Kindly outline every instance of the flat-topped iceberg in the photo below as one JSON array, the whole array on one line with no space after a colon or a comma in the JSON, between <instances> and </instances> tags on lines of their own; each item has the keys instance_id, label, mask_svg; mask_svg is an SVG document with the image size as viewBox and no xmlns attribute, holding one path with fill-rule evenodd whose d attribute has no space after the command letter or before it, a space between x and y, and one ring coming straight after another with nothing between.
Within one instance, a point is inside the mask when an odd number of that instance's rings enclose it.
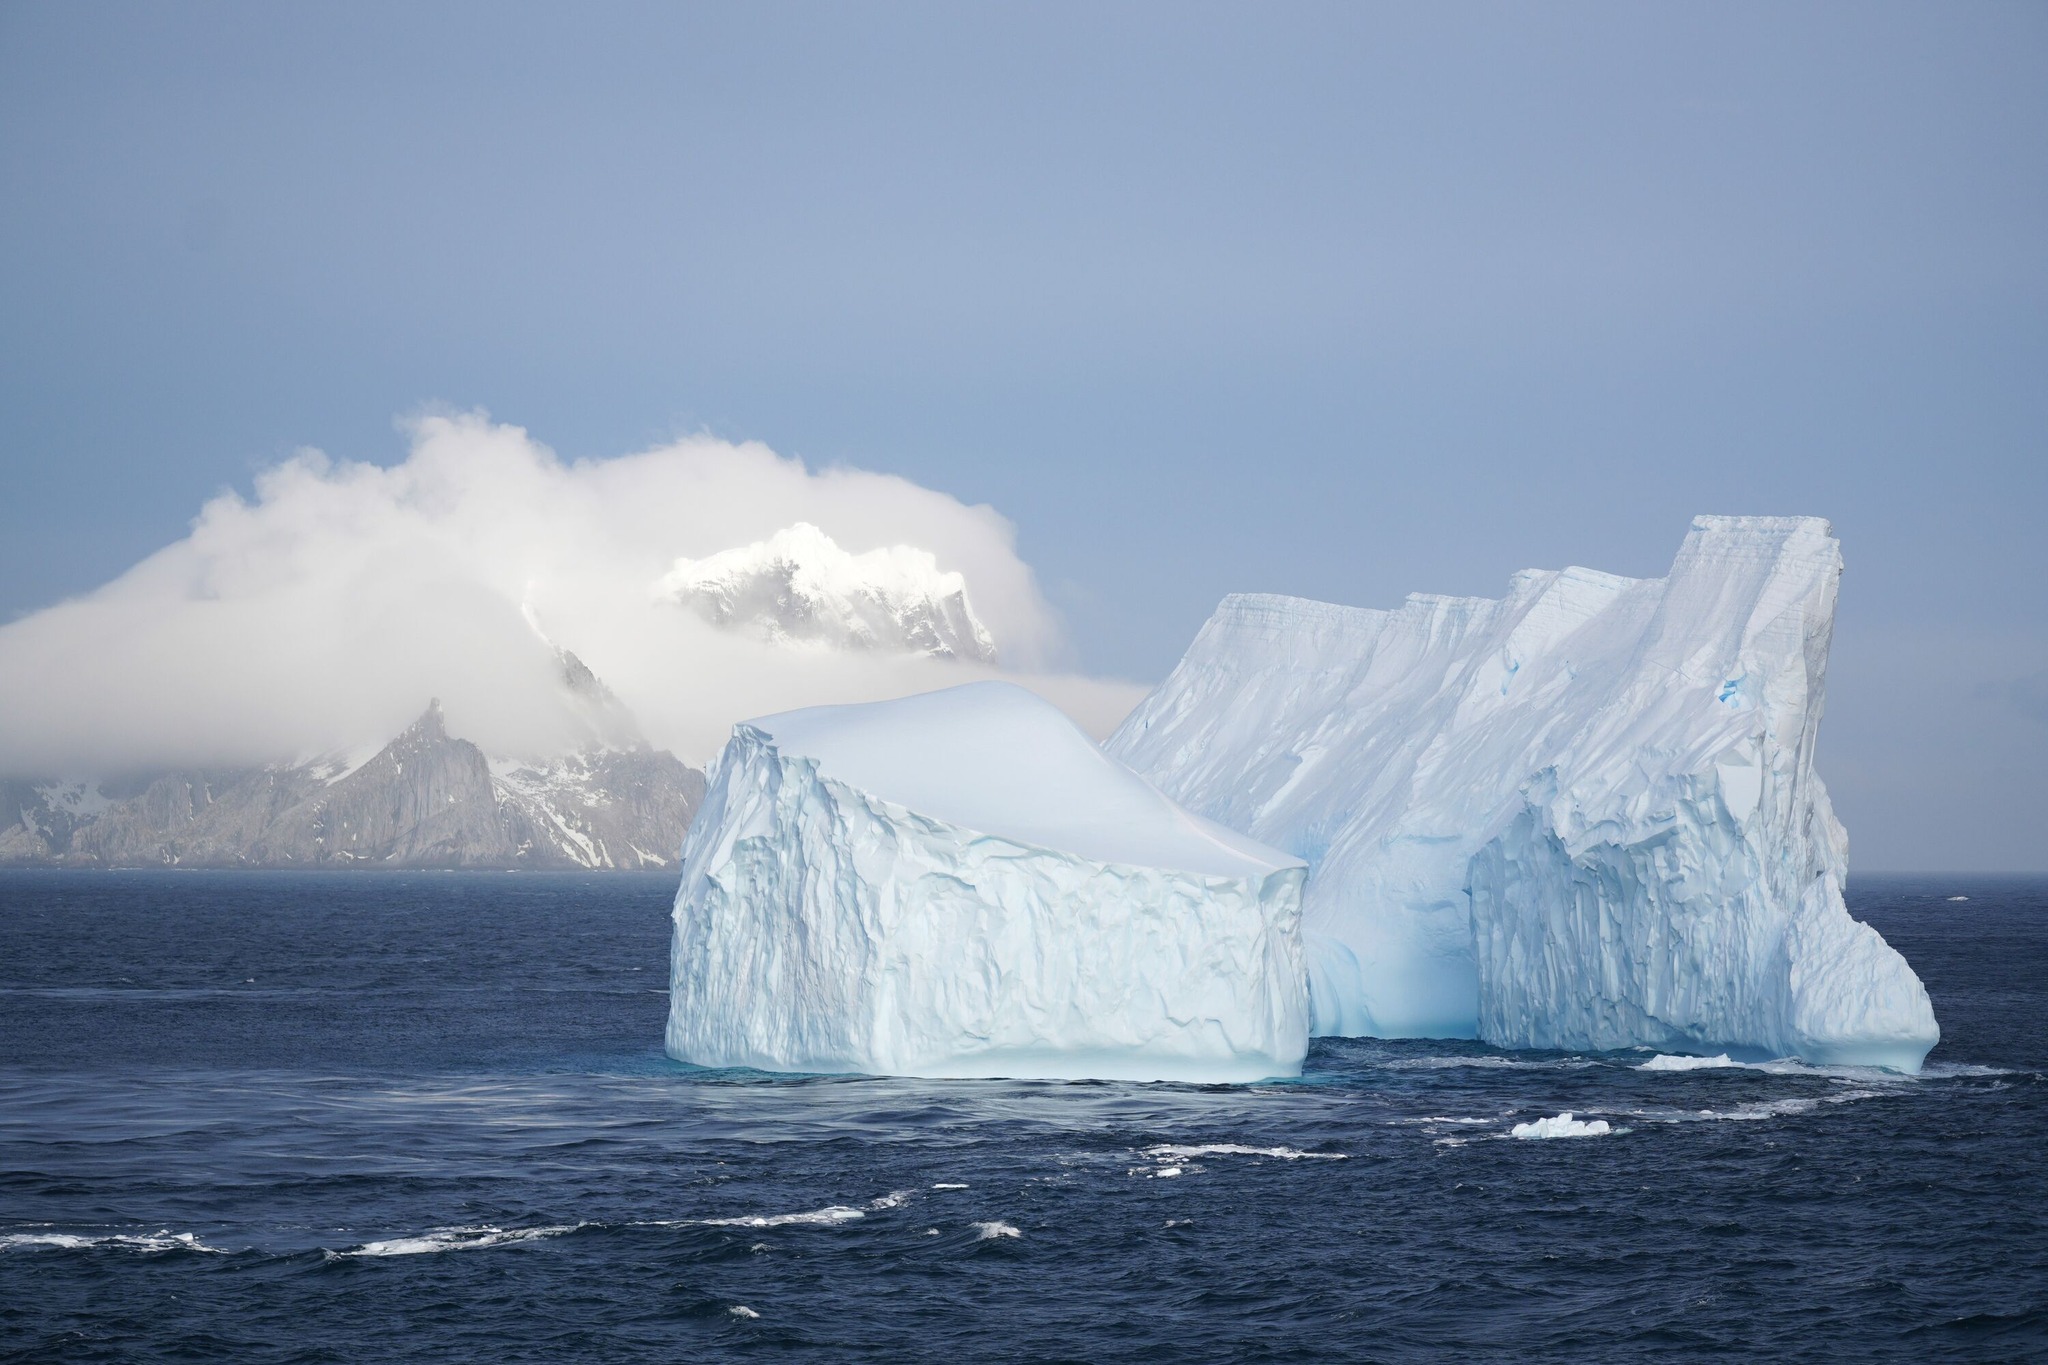
<instances>
[{"instance_id":1,"label":"flat-topped iceberg","mask_svg":"<svg viewBox=\"0 0 2048 1365\"><path fill-rule=\"evenodd\" d=\"M1011 684L984 682L887 702L806 709L739 724L719 759L684 849L684 876L676 903L667 1051L696 1065L928 1076L1083 1077L1241 1082L1300 1070L1310 1028L1299 922L1304 863L1181 809L1096 746L1053 706Z\"/></svg>"},{"instance_id":2,"label":"flat-topped iceberg","mask_svg":"<svg viewBox=\"0 0 2048 1365\"><path fill-rule=\"evenodd\" d=\"M1846 840L1813 764L1841 557L1830 527L1820 519L1705 517L1695 520L1668 578L1640 581L1578 568L1518 573L1503 600L1412 596L1398 610L1367 610L1274 596L1227 597L1171 675L1105 746L1188 808L1306 859L1313 869L1303 905L1316 1032L1335 1035L1476 1036L1498 1045L1771 1055L1916 1070L1939 1035L1927 994L1905 960L1843 905Z\"/></svg>"}]
</instances>

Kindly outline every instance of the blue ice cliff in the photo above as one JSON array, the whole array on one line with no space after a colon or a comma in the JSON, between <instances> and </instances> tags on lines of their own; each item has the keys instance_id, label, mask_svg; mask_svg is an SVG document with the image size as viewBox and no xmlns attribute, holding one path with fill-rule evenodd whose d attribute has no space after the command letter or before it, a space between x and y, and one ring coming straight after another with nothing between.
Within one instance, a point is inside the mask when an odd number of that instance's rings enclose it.
<instances>
[{"instance_id":1,"label":"blue ice cliff","mask_svg":"<svg viewBox=\"0 0 2048 1365\"><path fill-rule=\"evenodd\" d=\"M1916 1070L1940 1035L1926 991L1902 957L1843 905L1847 842L1813 762L1842 555L1828 523L1814 518L1699 517L1666 578L1637 580L1577 568L1519 573L1501 600L1413 595L1396 610L1369 610L1276 596L1226 597L1171 675L1136 709L1105 747L1183 806L1310 863L1302 917L1318 1034L1477 1037L1505 1047L1729 1052Z\"/></svg>"},{"instance_id":2,"label":"blue ice cliff","mask_svg":"<svg viewBox=\"0 0 2048 1365\"><path fill-rule=\"evenodd\" d=\"M687 839L675 912L667 1051L704 1066L947 1077L992 1076L1247 1081L1300 1071L1310 1031L1300 920L1303 862L1183 810L1097 747L1054 707L1019 687L990 681L887 702L806 709L740 724L712 770L704 803Z\"/></svg>"}]
</instances>

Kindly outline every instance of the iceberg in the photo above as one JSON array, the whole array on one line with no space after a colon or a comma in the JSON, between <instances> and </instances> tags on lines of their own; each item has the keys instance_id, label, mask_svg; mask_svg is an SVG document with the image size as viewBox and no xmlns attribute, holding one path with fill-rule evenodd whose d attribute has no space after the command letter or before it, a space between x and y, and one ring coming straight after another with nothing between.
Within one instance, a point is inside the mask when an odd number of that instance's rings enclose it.
<instances>
[{"instance_id":1,"label":"iceberg","mask_svg":"<svg viewBox=\"0 0 2048 1365\"><path fill-rule=\"evenodd\" d=\"M898 700L805 709L739 724L713 768L702 807L683 848L684 874L675 904L668 1053L701 1066L944 1077L982 1076L1247 1081L1300 1071L1310 1021L1300 923L1304 863L1183 810L1106 754L1051 705L1011 683L981 682Z\"/></svg>"},{"instance_id":2,"label":"iceberg","mask_svg":"<svg viewBox=\"0 0 2048 1365\"><path fill-rule=\"evenodd\" d=\"M1553 1117L1543 1117L1529 1122L1514 1124L1509 1135L1517 1139L1548 1139L1607 1135L1613 1131L1608 1122L1600 1119L1585 1121L1577 1120L1573 1112L1567 1111Z\"/></svg>"},{"instance_id":3,"label":"iceberg","mask_svg":"<svg viewBox=\"0 0 2048 1365\"><path fill-rule=\"evenodd\" d=\"M1479 1038L1500 1046L1776 1056L1915 1071L1940 1035L1926 991L1903 958L1844 907L1847 842L1813 762L1842 556L1829 524L1816 518L1698 517L1666 578L1637 580L1579 568L1519 573L1501 600L1414 595L1396 610L1369 610L1261 594L1226 597L1173 672L1108 740L1106 748L1187 808L1305 859L1312 869L1302 911L1317 1034Z\"/></svg>"}]
</instances>

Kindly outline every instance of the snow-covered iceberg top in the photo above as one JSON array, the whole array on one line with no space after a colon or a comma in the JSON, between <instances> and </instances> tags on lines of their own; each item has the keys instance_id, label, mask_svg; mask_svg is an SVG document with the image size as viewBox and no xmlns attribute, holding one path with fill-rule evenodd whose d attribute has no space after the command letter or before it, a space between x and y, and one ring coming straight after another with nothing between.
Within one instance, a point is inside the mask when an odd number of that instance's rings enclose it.
<instances>
[{"instance_id":1,"label":"snow-covered iceberg top","mask_svg":"<svg viewBox=\"0 0 2048 1365\"><path fill-rule=\"evenodd\" d=\"M1309 1036L1306 978L1299 928L1303 862L1183 810L1103 752L1051 705L1016 686L988 681L894 701L796 711L739 725L713 770L705 801L684 848L684 876L676 904L668 1051L698 1065L938 1076L1018 1076L1235 1081L1298 1072Z\"/></svg>"},{"instance_id":2,"label":"snow-covered iceberg top","mask_svg":"<svg viewBox=\"0 0 2048 1365\"><path fill-rule=\"evenodd\" d=\"M1519 573L1503 599L1414 596L1390 612L1267 596L1227 597L1172 673L1105 746L1187 807L1307 859L1313 868L1303 910L1317 1032L1344 1035L1481 1037L1499 1045L1760 1054L1916 1069L1939 1035L1925 990L1901 957L1843 906L1846 838L1812 765L1841 559L1830 526L1815 518L1703 517L1695 521L1667 578L1641 581L1579 568Z\"/></svg>"}]
</instances>

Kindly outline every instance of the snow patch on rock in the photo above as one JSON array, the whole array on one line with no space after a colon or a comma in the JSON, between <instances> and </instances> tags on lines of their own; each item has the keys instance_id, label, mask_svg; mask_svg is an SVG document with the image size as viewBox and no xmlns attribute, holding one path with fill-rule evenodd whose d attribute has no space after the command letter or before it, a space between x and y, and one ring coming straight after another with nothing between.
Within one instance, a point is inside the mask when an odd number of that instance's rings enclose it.
<instances>
[{"instance_id":1,"label":"snow patch on rock","mask_svg":"<svg viewBox=\"0 0 2048 1365\"><path fill-rule=\"evenodd\" d=\"M714 625L747 631L777 642L918 653L991 662L997 658L996 644L969 604L966 581L960 573L941 570L932 552L904 545L882 547L859 554L848 553L816 526L799 522L762 541L699 559L678 559L654 592L693 610Z\"/></svg>"}]
</instances>

